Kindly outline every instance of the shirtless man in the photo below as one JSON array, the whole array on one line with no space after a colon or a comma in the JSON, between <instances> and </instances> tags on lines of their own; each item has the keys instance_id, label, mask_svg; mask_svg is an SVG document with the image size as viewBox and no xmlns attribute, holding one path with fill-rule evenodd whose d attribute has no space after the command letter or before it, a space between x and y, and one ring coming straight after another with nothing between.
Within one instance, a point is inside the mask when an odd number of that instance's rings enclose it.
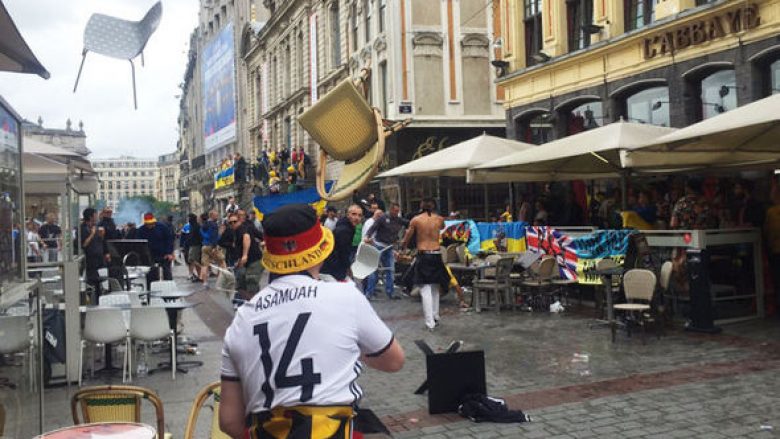
<instances>
[{"instance_id":1,"label":"shirtless man","mask_svg":"<svg viewBox=\"0 0 780 439\"><path fill-rule=\"evenodd\" d=\"M437 203L432 199L424 199L422 205L423 211L412 219L402 242L402 248L406 248L413 236L415 238L418 251L417 259L414 268L413 279L414 286L419 286L421 295L426 328L432 332L439 320L439 309L440 285L449 285L449 277L440 252L439 233L444 227L444 219L435 212Z\"/></svg>"}]
</instances>

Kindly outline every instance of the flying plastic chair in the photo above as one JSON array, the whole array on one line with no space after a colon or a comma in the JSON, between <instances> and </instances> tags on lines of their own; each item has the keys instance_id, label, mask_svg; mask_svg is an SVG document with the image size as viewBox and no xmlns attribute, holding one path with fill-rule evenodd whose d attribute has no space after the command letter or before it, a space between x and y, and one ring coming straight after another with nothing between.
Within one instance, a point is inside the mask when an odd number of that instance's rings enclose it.
<instances>
[{"instance_id":1,"label":"flying plastic chair","mask_svg":"<svg viewBox=\"0 0 780 439\"><path fill-rule=\"evenodd\" d=\"M162 14L162 5L159 0L145 15L141 21L131 21L101 14L93 14L87 23L84 33L84 47L82 53L82 59L74 87L73 92L76 92L86 56L89 51L118 59L125 59L130 62L132 75L134 107L137 109L135 74L135 67L133 61L140 53L142 67L144 63L143 51L149 39L159 25Z\"/></svg>"}]
</instances>

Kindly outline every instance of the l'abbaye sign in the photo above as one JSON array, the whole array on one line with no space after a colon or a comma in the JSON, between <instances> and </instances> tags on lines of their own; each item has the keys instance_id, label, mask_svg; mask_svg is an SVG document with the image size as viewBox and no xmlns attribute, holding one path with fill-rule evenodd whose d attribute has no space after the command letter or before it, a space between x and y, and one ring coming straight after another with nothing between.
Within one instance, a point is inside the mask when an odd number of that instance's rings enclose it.
<instances>
[{"instance_id":1,"label":"l'abbaye sign","mask_svg":"<svg viewBox=\"0 0 780 439\"><path fill-rule=\"evenodd\" d=\"M657 33L644 39L643 44L644 59L649 59L669 53L674 53L689 47L698 45L746 30L754 29L760 25L759 7L753 3L746 6L742 5L738 8L706 17L688 24Z\"/></svg>"}]
</instances>

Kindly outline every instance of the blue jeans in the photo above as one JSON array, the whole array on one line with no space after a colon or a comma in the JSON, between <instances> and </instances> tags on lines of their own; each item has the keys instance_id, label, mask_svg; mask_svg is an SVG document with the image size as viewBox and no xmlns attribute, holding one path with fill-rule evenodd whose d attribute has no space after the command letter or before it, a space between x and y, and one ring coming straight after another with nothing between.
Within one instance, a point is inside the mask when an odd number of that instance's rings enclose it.
<instances>
[{"instance_id":1,"label":"blue jeans","mask_svg":"<svg viewBox=\"0 0 780 439\"><path fill-rule=\"evenodd\" d=\"M390 246L376 245L376 246L380 251L385 250L381 254L380 259L379 268L384 268L385 280L385 291L388 297L392 297L394 293L394 265L395 261L392 249L384 250ZM368 297L374 297L376 287L379 277L379 271L376 271L367 278L367 284L365 294Z\"/></svg>"}]
</instances>

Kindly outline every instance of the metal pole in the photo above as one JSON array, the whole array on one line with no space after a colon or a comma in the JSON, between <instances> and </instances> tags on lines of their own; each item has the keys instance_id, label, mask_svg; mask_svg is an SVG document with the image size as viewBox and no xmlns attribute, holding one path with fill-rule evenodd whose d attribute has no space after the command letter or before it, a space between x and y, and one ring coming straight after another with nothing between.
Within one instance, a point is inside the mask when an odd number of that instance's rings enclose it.
<instances>
[{"instance_id":1,"label":"metal pole","mask_svg":"<svg viewBox=\"0 0 780 439\"><path fill-rule=\"evenodd\" d=\"M626 210L628 208L627 203L627 195L626 191L627 187L627 179L628 177L626 173L621 173L620 179L621 201L621 206L622 210Z\"/></svg>"},{"instance_id":2,"label":"metal pole","mask_svg":"<svg viewBox=\"0 0 780 439\"><path fill-rule=\"evenodd\" d=\"M514 183L510 182L508 185L509 193L509 212L512 216L513 221L516 217L515 209L514 190Z\"/></svg>"},{"instance_id":3,"label":"metal pole","mask_svg":"<svg viewBox=\"0 0 780 439\"><path fill-rule=\"evenodd\" d=\"M485 221L489 221L489 202L488 197L489 193L487 184L483 184L484 206L484 219Z\"/></svg>"}]
</instances>

